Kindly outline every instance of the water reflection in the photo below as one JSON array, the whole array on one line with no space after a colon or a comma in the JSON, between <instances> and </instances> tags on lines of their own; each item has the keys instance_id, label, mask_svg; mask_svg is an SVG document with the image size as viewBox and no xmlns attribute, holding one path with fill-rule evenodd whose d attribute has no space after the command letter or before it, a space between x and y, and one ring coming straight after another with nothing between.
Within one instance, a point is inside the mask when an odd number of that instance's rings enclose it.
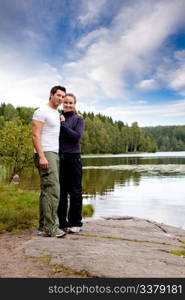
<instances>
[{"instance_id":1,"label":"water reflection","mask_svg":"<svg viewBox=\"0 0 185 300\"><path fill-rule=\"evenodd\" d=\"M115 170L93 169L83 169L83 182L82 180L83 187L83 191L84 195L89 194L95 196L98 194L104 194L110 191L114 190L116 184L125 185L130 185L132 182L135 185L139 185L140 179L142 175L139 173L127 170L123 171L125 172ZM25 189L38 190L40 187L40 180L38 174L37 169L31 168L21 173L21 178L20 187Z\"/></svg>"},{"instance_id":2,"label":"water reflection","mask_svg":"<svg viewBox=\"0 0 185 300\"><path fill-rule=\"evenodd\" d=\"M113 156L111 157L91 157L83 158L82 161L84 166L100 166L105 165L103 166L118 165L135 165L150 164L148 165L157 164L185 164L185 157L162 157L164 156L158 157L119 157Z\"/></svg>"},{"instance_id":3,"label":"water reflection","mask_svg":"<svg viewBox=\"0 0 185 300\"><path fill-rule=\"evenodd\" d=\"M185 201L184 197L185 167L185 153L172 153L171 157L164 154L157 156L126 157L122 156L106 157L88 157L83 159L85 184L84 183L85 190L84 191L88 196L85 200L94 206L95 210L94 218L109 216L132 216L144 218L169 225L185 228Z\"/></svg>"},{"instance_id":4,"label":"water reflection","mask_svg":"<svg viewBox=\"0 0 185 300\"><path fill-rule=\"evenodd\" d=\"M158 176L153 177L151 176L142 176L139 186L132 184L129 186L122 186L116 183L114 190L103 196L97 195L96 200L92 202L95 208L95 213L94 217L113 216L134 216L149 219L154 221L179 227L185 228L185 210L184 185L185 177L180 177L172 176L174 177Z\"/></svg>"},{"instance_id":5,"label":"water reflection","mask_svg":"<svg viewBox=\"0 0 185 300\"><path fill-rule=\"evenodd\" d=\"M91 203L94 207L95 211L94 218L108 216L134 216L144 218L179 227L185 228L185 201L184 193L185 171L185 152L166 154L145 155L120 155L97 157L83 157L83 192L84 204ZM21 177L20 187L27 189L40 190L40 183L37 169L31 168L22 172ZM5 168L0 168L0 178L2 182L5 178L6 172Z\"/></svg>"},{"instance_id":6,"label":"water reflection","mask_svg":"<svg viewBox=\"0 0 185 300\"><path fill-rule=\"evenodd\" d=\"M116 185L118 184L122 186L128 185L128 186L132 183L135 185L139 185L140 180L141 178L141 174L139 173L127 170L123 171L125 172L112 170L96 169L84 169L83 172L83 190L84 194L89 194L95 196L98 194L102 195L114 190Z\"/></svg>"}]
</instances>

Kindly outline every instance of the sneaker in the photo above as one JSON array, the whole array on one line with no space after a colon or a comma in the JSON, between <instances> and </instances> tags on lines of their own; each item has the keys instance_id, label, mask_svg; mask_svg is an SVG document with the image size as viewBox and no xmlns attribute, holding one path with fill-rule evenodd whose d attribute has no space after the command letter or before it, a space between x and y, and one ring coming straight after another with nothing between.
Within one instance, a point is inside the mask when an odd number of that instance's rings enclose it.
<instances>
[{"instance_id":1,"label":"sneaker","mask_svg":"<svg viewBox=\"0 0 185 300\"><path fill-rule=\"evenodd\" d=\"M60 238L65 236L66 234L66 232L62 231L64 230L58 229L56 232L55 237Z\"/></svg>"},{"instance_id":2,"label":"sneaker","mask_svg":"<svg viewBox=\"0 0 185 300\"><path fill-rule=\"evenodd\" d=\"M37 232L38 237L39 235L40 237L43 233L43 231L39 230Z\"/></svg>"},{"instance_id":3,"label":"sneaker","mask_svg":"<svg viewBox=\"0 0 185 300\"><path fill-rule=\"evenodd\" d=\"M63 228L59 228L66 233L68 233L68 229L70 228L67 227L61 227Z\"/></svg>"},{"instance_id":4,"label":"sneaker","mask_svg":"<svg viewBox=\"0 0 185 300\"><path fill-rule=\"evenodd\" d=\"M83 230L82 229L81 227L69 227L68 229L68 233L78 233Z\"/></svg>"},{"instance_id":5,"label":"sneaker","mask_svg":"<svg viewBox=\"0 0 185 300\"><path fill-rule=\"evenodd\" d=\"M50 237L50 235L43 231L38 231L37 234L39 236L46 237Z\"/></svg>"}]
</instances>

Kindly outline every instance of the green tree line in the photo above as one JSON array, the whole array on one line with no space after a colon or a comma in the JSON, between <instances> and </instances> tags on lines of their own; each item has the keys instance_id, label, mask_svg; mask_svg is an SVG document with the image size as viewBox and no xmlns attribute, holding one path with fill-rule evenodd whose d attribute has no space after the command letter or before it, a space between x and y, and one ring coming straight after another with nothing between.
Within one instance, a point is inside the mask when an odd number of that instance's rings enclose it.
<instances>
[{"instance_id":1,"label":"green tree line","mask_svg":"<svg viewBox=\"0 0 185 300\"><path fill-rule=\"evenodd\" d=\"M9 104L1 103L0 108L0 130L4 126L6 121L21 120L22 124L30 124L32 117L33 113L35 109L31 107L16 107L16 108L11 104Z\"/></svg>"},{"instance_id":2,"label":"green tree line","mask_svg":"<svg viewBox=\"0 0 185 300\"><path fill-rule=\"evenodd\" d=\"M91 112L79 113L83 116L85 124L84 134L81 140L82 154L101 154L110 153L114 154L125 153L146 152L167 151L180 151L185 150L185 126L161 126L140 128L136 122L134 122L129 126L121 121L113 121L111 117L105 116L101 114L95 114ZM11 104L2 103L0 106L0 134L1 138L0 145L0 164L4 163L6 165L10 166L13 170L12 176L20 171L25 167L33 165L33 149L31 137L31 122L33 113L36 108L28 107L15 107Z\"/></svg>"},{"instance_id":3,"label":"green tree line","mask_svg":"<svg viewBox=\"0 0 185 300\"><path fill-rule=\"evenodd\" d=\"M96 154L110 153L115 154L123 153L144 152L156 152L156 145L154 139L149 136L144 135L141 128L139 128L137 122L133 122L130 127L126 124L121 121L113 121L111 117L104 116L100 114L95 115L94 113L85 113L84 111L83 115L85 122L85 128L83 136L81 142L82 149L82 153L89 154L89 153Z\"/></svg>"},{"instance_id":4,"label":"green tree line","mask_svg":"<svg viewBox=\"0 0 185 300\"><path fill-rule=\"evenodd\" d=\"M12 104L8 104L2 103L0 106L0 159L0 165L4 165L10 168L11 171L9 181L11 181L14 175L20 173L24 168L28 167L33 166L33 150L31 132L31 121L33 113L35 109L30 107L19 107L15 108Z\"/></svg>"},{"instance_id":5,"label":"green tree line","mask_svg":"<svg viewBox=\"0 0 185 300\"><path fill-rule=\"evenodd\" d=\"M140 128L136 122L134 122L129 126L121 121L113 121L111 117L105 116L101 114L95 114L91 112L79 113L84 117L85 123L85 130L81 141L82 151L83 154L95 154L110 153L114 154L121 153L147 152L166 151L181 151L185 150L185 125L148 127ZM33 113L36 108L28 107L15 107L11 104L0 103L0 130L7 128L9 126L13 128L12 122L14 122L21 132L21 126L24 126L30 134L30 125ZM4 147L1 139L1 147ZM1 151L0 156L2 156Z\"/></svg>"},{"instance_id":6,"label":"green tree line","mask_svg":"<svg viewBox=\"0 0 185 300\"><path fill-rule=\"evenodd\" d=\"M121 121L113 121L111 117L104 116L100 114L89 113L83 112L85 113L79 113L84 117L85 123L85 128L83 136L81 142L82 149L82 153L86 154L93 153L91 154L98 153L96 154L109 153L115 154L120 153L128 153L141 151L144 152L156 152L156 145L154 139L148 136L144 135L141 129L138 125L137 122L133 122L130 127L126 124ZM30 131L30 125L33 113L35 109L31 107L19 107L15 108L12 104L8 104L2 103L0 107L0 129L8 128L8 122L15 122L17 127L18 126L22 125L27 126Z\"/></svg>"},{"instance_id":7,"label":"green tree line","mask_svg":"<svg viewBox=\"0 0 185 300\"><path fill-rule=\"evenodd\" d=\"M154 139L157 147L157 151L185 151L185 125L177 125L175 126L166 126L146 127L142 128L144 135L153 139Z\"/></svg>"}]
</instances>

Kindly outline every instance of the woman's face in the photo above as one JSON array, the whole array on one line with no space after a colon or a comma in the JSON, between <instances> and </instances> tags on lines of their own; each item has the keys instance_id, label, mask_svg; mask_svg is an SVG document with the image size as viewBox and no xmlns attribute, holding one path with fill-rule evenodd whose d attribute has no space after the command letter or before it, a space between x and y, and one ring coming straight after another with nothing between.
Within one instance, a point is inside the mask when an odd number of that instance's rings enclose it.
<instances>
[{"instance_id":1,"label":"woman's face","mask_svg":"<svg viewBox=\"0 0 185 300\"><path fill-rule=\"evenodd\" d=\"M75 102L74 98L70 96L66 96L63 101L63 109L65 112L74 111L75 107Z\"/></svg>"}]
</instances>

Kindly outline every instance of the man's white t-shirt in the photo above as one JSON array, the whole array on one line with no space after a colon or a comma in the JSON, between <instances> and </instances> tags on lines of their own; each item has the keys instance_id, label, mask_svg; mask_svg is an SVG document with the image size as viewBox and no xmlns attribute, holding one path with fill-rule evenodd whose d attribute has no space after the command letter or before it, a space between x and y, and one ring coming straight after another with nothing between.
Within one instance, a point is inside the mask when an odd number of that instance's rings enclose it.
<instances>
[{"instance_id":1,"label":"man's white t-shirt","mask_svg":"<svg viewBox=\"0 0 185 300\"><path fill-rule=\"evenodd\" d=\"M35 120L40 121L44 123L43 128L41 134L41 140L42 148L44 152L47 151L57 152L58 154L59 148L59 141L60 125L60 121L59 114L58 110L52 108L48 105L44 105L36 110L33 115L32 119Z\"/></svg>"}]
</instances>

